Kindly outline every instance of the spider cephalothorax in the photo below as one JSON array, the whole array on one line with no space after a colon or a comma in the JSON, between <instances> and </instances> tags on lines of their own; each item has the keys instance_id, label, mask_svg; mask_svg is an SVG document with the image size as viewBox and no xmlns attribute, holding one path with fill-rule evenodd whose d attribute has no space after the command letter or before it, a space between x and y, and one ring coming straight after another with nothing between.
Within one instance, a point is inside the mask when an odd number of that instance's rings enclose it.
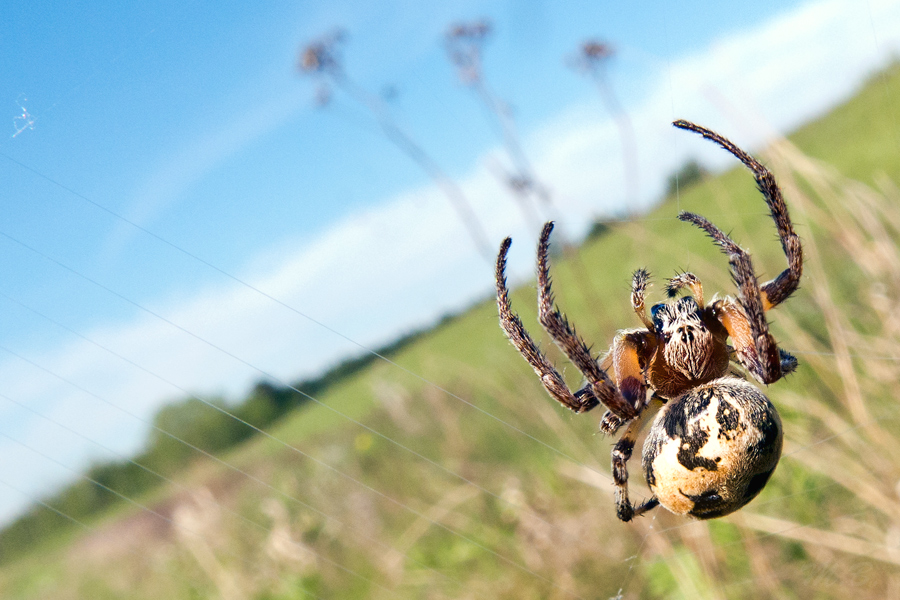
<instances>
[{"instance_id":1,"label":"spider cephalothorax","mask_svg":"<svg viewBox=\"0 0 900 600\"><path fill-rule=\"evenodd\" d=\"M737 298L725 297L705 305L702 284L691 272L678 275L667 284L669 301L654 305L647 316L644 301L650 274L640 268L632 278L631 303L644 328L619 331L607 356L599 362L553 302L547 256L553 223L545 224L538 248L539 320L558 346L586 377L588 383L573 393L558 372L537 347L510 306L505 277L506 256L512 240L504 240L498 257L496 276L501 325L514 345L532 366L551 396L575 412L584 412L602 403L607 409L599 427L609 435L626 426L611 454L618 517L626 522L661 503L672 512L704 519L722 516L743 506L759 493L775 469L782 449L782 425L776 410L766 396L731 366L735 362L761 383L770 384L796 368L796 358L778 348L768 329L765 312L787 299L798 287L802 271L802 250L775 179L765 167L717 133L685 121L676 121L674 126L699 133L732 153L752 170L775 222L789 266L776 279L759 286L748 253L702 216L683 211L678 218L702 228L727 255L738 290ZM626 464L631 457L638 432L655 412L655 417L642 450L643 473L654 496L637 507L629 501ZM676 297L686 288L692 295Z\"/></svg>"},{"instance_id":2,"label":"spider cephalothorax","mask_svg":"<svg viewBox=\"0 0 900 600\"><path fill-rule=\"evenodd\" d=\"M674 371L687 382L707 381L723 372L723 366L727 366L728 358L724 342L727 332L716 322L709 319L693 297L687 296L675 302L657 304L652 307L653 332L662 345L662 364ZM651 372L651 385L653 380Z\"/></svg>"}]
</instances>

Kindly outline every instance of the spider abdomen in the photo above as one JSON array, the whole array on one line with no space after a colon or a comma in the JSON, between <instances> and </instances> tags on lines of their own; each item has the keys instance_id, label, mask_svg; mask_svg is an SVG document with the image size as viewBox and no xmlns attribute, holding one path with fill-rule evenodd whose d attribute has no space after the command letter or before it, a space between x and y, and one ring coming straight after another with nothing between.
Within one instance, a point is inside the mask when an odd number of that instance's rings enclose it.
<instances>
[{"instance_id":1,"label":"spider abdomen","mask_svg":"<svg viewBox=\"0 0 900 600\"><path fill-rule=\"evenodd\" d=\"M643 447L642 460L644 473L651 490L664 507L676 514L685 514L701 519L720 517L739 509L755 497L762 489L777 465L782 450L782 425L776 409L760 390L746 381L732 377L723 377L699 386L668 402L657 415Z\"/></svg>"}]
</instances>

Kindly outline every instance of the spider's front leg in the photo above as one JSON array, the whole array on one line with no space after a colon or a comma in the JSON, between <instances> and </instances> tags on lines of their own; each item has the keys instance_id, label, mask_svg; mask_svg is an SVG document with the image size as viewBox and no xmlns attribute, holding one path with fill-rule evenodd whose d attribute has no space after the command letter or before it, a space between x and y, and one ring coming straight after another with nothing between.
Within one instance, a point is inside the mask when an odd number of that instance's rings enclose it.
<instances>
[{"instance_id":1,"label":"spider's front leg","mask_svg":"<svg viewBox=\"0 0 900 600\"><path fill-rule=\"evenodd\" d=\"M560 374L532 340L517 314L512 311L505 275L506 257L512 240L506 237L501 246L496 265L496 273L497 299L501 326L512 344L532 367L540 379L542 384L550 395L564 406L577 413L586 412L601 403L588 386L573 394Z\"/></svg>"},{"instance_id":2,"label":"spider's front leg","mask_svg":"<svg viewBox=\"0 0 900 600\"><path fill-rule=\"evenodd\" d=\"M675 121L674 126L701 134L704 138L712 140L744 163L753 173L775 223L789 266L772 281L760 286L755 275L750 255L708 220L694 213L682 212L678 218L696 225L707 233L729 258L732 274L738 287L738 302L718 301L712 308L732 339L738 360L762 383L771 384L798 367L796 358L779 348L769 332L765 312L784 301L798 288L802 272L802 249L799 238L794 231L782 194L772 174L758 161L717 133L687 121Z\"/></svg>"},{"instance_id":3,"label":"spider's front leg","mask_svg":"<svg viewBox=\"0 0 900 600\"><path fill-rule=\"evenodd\" d=\"M802 246L799 236L795 233L783 195L772 173L761 163L726 138L713 131L685 120L678 120L672 124L677 127L697 133L714 142L740 160L753 174L759 190L763 195L775 224L788 265L776 278L764 284L759 288L764 310L768 310L785 301L798 288L802 274Z\"/></svg>"},{"instance_id":4,"label":"spider's front leg","mask_svg":"<svg viewBox=\"0 0 900 600\"><path fill-rule=\"evenodd\" d=\"M549 239L553 229L553 222L544 224L538 247L538 320L556 344L585 377L588 383L583 389L588 391L609 409L609 414L604 416L601 426L605 432L613 431L624 422L635 418L644 407L646 392L643 376L636 357L633 362L636 368L629 368L623 374L618 367L620 361L614 360L616 378L615 383L591 354L590 349L580 337L554 302L549 271ZM614 348L623 345L614 343ZM619 418L617 424L613 417Z\"/></svg>"},{"instance_id":5,"label":"spider's front leg","mask_svg":"<svg viewBox=\"0 0 900 600\"><path fill-rule=\"evenodd\" d=\"M712 305L713 312L728 332L733 344L738 360L763 384L773 383L797 367L796 358L779 348L769 330L762 296L749 255L724 233L706 219L696 214L684 212L678 218L684 221L689 222L703 229L723 250L728 256L733 276L738 288L738 301L720 300Z\"/></svg>"},{"instance_id":6,"label":"spider's front leg","mask_svg":"<svg viewBox=\"0 0 900 600\"><path fill-rule=\"evenodd\" d=\"M638 415L641 404L637 399L626 400L605 371L591 354L589 348L570 326L562 313L553 309L547 254L552 223L547 223L542 233L538 254L539 276L539 313L541 322L558 345L588 380L585 386L573 393L568 387L558 371L540 350L527 332L518 316L512 311L505 277L506 257L512 240L508 238L502 243L496 265L497 295L501 326L512 343L536 372L548 393L564 406L577 413L585 412L602 403L611 411L603 420L606 432L612 432L625 422L632 420Z\"/></svg>"}]
</instances>

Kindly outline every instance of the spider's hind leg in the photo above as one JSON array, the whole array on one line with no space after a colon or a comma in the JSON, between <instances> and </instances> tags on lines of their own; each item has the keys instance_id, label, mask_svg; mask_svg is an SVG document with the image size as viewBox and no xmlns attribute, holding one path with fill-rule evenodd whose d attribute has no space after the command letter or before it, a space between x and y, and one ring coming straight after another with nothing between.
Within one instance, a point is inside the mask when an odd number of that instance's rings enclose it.
<instances>
[{"instance_id":1,"label":"spider's hind leg","mask_svg":"<svg viewBox=\"0 0 900 600\"><path fill-rule=\"evenodd\" d=\"M653 496L636 506L630 502L628 490L628 481L627 462L631 458L638 434L641 429L655 410L644 410L640 416L629 424L622 436L613 447L612 454L612 470L613 480L616 487L615 500L618 518L626 523L635 517L639 516L659 505L657 498ZM657 401L653 401L656 409L661 404Z\"/></svg>"}]
</instances>

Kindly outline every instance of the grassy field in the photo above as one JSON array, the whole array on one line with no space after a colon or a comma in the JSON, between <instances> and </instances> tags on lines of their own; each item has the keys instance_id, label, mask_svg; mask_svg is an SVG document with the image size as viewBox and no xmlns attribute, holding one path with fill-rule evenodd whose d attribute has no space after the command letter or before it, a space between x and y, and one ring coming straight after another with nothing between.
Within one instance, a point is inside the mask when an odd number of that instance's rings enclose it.
<instances>
[{"instance_id":1,"label":"grassy field","mask_svg":"<svg viewBox=\"0 0 900 600\"><path fill-rule=\"evenodd\" d=\"M599 411L576 416L555 405L500 331L491 298L444 323L395 354L334 385L270 429L215 460L201 456L172 482L0 569L0 597L113 599L204 598L287 600L298 598L873 598L900 597L900 442L896 393L900 364L900 108L900 67L876 76L854 99L761 153L782 184L806 253L802 290L772 317L776 339L802 361L797 373L767 390L785 420L786 446L781 464L761 496L739 513L714 522L694 522L657 510L629 525L616 521L608 466L611 441L596 433ZM709 293L732 291L726 260L699 231L674 219L679 209L703 213L751 251L762 278L779 273L785 262L770 218L748 172L737 168L694 185L639 219L615 224L577 251L589 273L580 286L572 261L557 256L553 267L558 301L584 336L602 350L618 328L638 326L629 304L630 272L643 265L657 276L650 301L661 298L662 279L683 268L698 273ZM538 338L533 285L514 291L513 304ZM636 459L631 463L633 495L647 494ZM542 345L561 367L566 363L544 337ZM579 376L571 366L565 372L574 386Z\"/></svg>"}]
</instances>

